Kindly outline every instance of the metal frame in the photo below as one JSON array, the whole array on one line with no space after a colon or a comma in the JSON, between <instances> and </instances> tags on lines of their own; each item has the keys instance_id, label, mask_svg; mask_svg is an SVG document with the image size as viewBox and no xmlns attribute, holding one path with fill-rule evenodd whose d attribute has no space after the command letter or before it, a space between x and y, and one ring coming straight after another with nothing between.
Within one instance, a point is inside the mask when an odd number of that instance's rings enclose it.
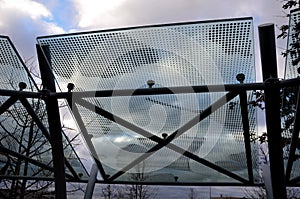
<instances>
[{"instance_id":1,"label":"metal frame","mask_svg":"<svg viewBox=\"0 0 300 199\"><path fill-rule=\"evenodd\" d=\"M298 78L273 82L255 83L229 84L225 86L225 90L229 92L217 103L219 107L223 106L233 98L238 95L240 96L242 121L244 130L245 142L248 170L249 180L244 179L199 157L189 152L184 151L183 155L220 172L228 176L240 181L240 183L180 183L182 182L166 183L144 182L142 184L177 185L195 185L202 186L206 185L231 186L262 186L262 184L253 182L253 174L251 171L252 163L251 156L251 152L249 149L249 140L250 140L247 108L248 104L245 98L245 94L247 90L259 89L263 90L278 90L285 87L299 85L300 87L300 79ZM0 90L0 95L5 96L14 96L8 99L0 108L1 112L5 111L9 107L19 99L29 113L34 119L46 137L48 137L48 132L32 111L28 104L26 98L55 99L67 99L69 103L82 105L91 110L91 104L83 99L96 92L68 92L64 93L48 92L39 91L39 92L10 91L4 90ZM118 123L138 132L138 133L148 137L158 144L151 150L155 151L162 147L166 146L175 151L179 152L183 152L182 149L175 145L169 144L172 140L178 136L177 131L170 135L168 139L164 140L144 130L139 128L128 122L117 119ZM135 95L169 94L171 89L173 94L187 93L185 87L175 87L166 89L162 88L140 89L135 90ZM113 176L107 176L101 166L101 162L97 162L97 165L104 180L97 180L96 183L131 184L140 182L126 182L114 180L116 177L121 175L124 173L121 171ZM192 120L186 127L193 125L201 121L205 117L212 113L211 107L208 107L207 109ZM117 116L93 105L94 112L114 121L116 121ZM113 96L111 95L113 91L96 91L97 96L104 94L102 97L112 96L110 97L129 95L130 91L124 91L123 93L115 92ZM67 175L64 181L64 183L68 181L77 182L86 182L88 181L78 179L76 176ZM286 185L293 186L299 186L300 178L295 179L286 179ZM207 92L206 87L212 87L208 85L206 86L196 86L194 91L197 93L203 93ZM84 128L84 124L80 125L80 118L77 113L73 115L77 115L77 121L82 130L88 137L88 132ZM56 167L50 168L49 167L36 162L32 161L30 162L49 170L55 170ZM272 113L272 119L267 121L267 125L273 124L274 115ZM135 160L128 168L135 164L141 160ZM297 127L295 127L294 137L297 137ZM291 160L288 167L292 167L293 162ZM76 112L76 106L70 106L74 108L72 111ZM286 178L290 171L287 169ZM8 179L17 177L7 176ZM216 88L220 87L224 85L216 85ZM226 99L226 103L219 103ZM18 155L10 153L7 151L8 154L13 155ZM271 109L266 106L267 111ZM52 179L56 182L58 178ZM296 115L299 114L298 108ZM19 98L14 98L15 96L19 96ZM273 91L272 92L272 101L273 99ZM299 120L298 116L295 120ZM291 146L295 146L294 142ZM82 95L82 98L77 97ZM293 152L289 155L292 156ZM26 177L29 179L32 177Z\"/></svg>"},{"instance_id":2,"label":"metal frame","mask_svg":"<svg viewBox=\"0 0 300 199\"><path fill-rule=\"evenodd\" d=\"M264 82L268 85L265 90L265 110L268 140L270 167L271 180L273 197L276 198L286 198L287 195L286 190L286 184L284 175L284 170L283 151L281 147L282 143L281 130L280 105L280 89L275 85L279 84L277 69L276 51L275 40L275 35L274 24L265 24L258 27L259 33L260 46L261 54L261 59L263 78Z\"/></svg>"},{"instance_id":3,"label":"metal frame","mask_svg":"<svg viewBox=\"0 0 300 199\"><path fill-rule=\"evenodd\" d=\"M284 80L275 82L263 83L255 83L235 85L227 85L224 89L234 91L238 90L238 92L227 94L228 96L232 95L229 99L239 94L241 101L241 112L243 119L243 123L245 134L245 138L249 138L248 132L248 127L247 104L245 100L245 90L253 90L253 87L262 89L263 90L274 89L278 90L285 87L290 86L300 85L300 78L294 78L296 79ZM76 97L85 94L84 97L88 96L89 92L79 92L61 93L51 92L47 93L43 92L31 93L29 96L27 92L21 91L13 91L10 96L20 96L20 100L27 110L30 115L34 118L36 123L39 124L40 128L46 137L48 132L46 131L37 117L26 104L27 100L24 97L35 98L38 96L42 99L49 98L57 99L60 98L64 98L66 95L69 99L73 96L77 96L73 99L72 103L77 103L86 107L86 108L90 108L91 104L83 99ZM131 128L135 130L135 131L139 130L139 133L151 137L149 138L158 143L155 149L163 147L171 141L177 136L175 131L172 137L171 135L167 141L153 135L146 131L141 129L137 129L133 124L123 121L121 124ZM118 117L98 107L95 110L95 112L109 119L115 120L113 119ZM154 91L158 89L137 89L135 94L145 95L158 94ZM209 115L211 112L210 108L206 108L208 109L195 118L192 123L196 123L200 121L204 114ZM8 108L7 103L12 104L18 100L17 98L9 98L8 102L3 104L0 108L0 110L4 110ZM114 177L106 178L105 172L101 172L105 180L98 182L111 183L118 183L118 181L112 181ZM185 152L184 155L197 161L205 164L200 158L196 159L195 155ZM255 185L251 179L250 182L241 179L242 185ZM174 94L181 92L177 90L184 90L184 88L171 88ZM160 90L159 94L164 94L168 93L170 88L167 90L159 89ZM171 145L171 149L176 151L177 150L182 152L180 148L175 146ZM0 95L8 96L6 90L0 90ZM205 92L205 88L204 90L199 89L194 92ZM294 136L297 137L297 128L295 128ZM267 120L267 124L274 123L272 119L272 122L268 121ZM222 169L215 167L214 169L221 171ZM113 91L104 91L107 93L111 93ZM249 157L250 152L247 152L247 157ZM297 116L299 113L298 108L297 110ZM287 184L290 184L288 180L287 179ZM290 161L290 165L292 166L292 162ZM224 103L219 105L220 106L224 105ZM116 120L120 123L121 120ZM249 176L254 175L250 173ZM294 183L295 181L293 178L292 180ZM224 97L229 101L227 97ZM292 144L293 147L296 144ZM250 143L248 142L245 140L246 143ZM298 117L295 119L298 120Z\"/></svg>"},{"instance_id":4,"label":"metal frame","mask_svg":"<svg viewBox=\"0 0 300 199\"><path fill-rule=\"evenodd\" d=\"M262 186L262 183L254 183L252 159L251 153L247 96L245 91L261 90L265 90L266 118L266 122L268 131L271 174L274 198L286 198L286 193L285 189L287 185L292 186L299 186L300 176L298 178L290 179L290 175L295 157L296 143L299 133L300 127L298 123L300 111L299 101L300 93L298 98L294 129L288 163L285 173L284 171L282 150L281 146L280 117L280 89L287 87L296 85L300 87L300 78L279 81L277 77L276 62L276 55L273 40L274 33L271 26L261 26L260 31L260 40L262 59L264 82L260 83L249 83L218 85L211 85L193 86L193 93L218 92L227 92L224 96L170 135L165 140L99 107L95 106L84 99L90 97L111 97L137 95L147 95L178 94L189 93L191 87L155 88L139 89L95 91L77 92L56 92L54 78L47 56L43 54L42 47L37 44L37 49L44 90L39 90L36 92L30 92L6 90L0 89L0 96L11 96L8 100L0 106L0 115L4 112L12 105L19 100L33 118L45 136L53 146L54 141L56 147L52 147L54 166L50 167L20 154L10 151L1 146L0 151L10 155L19 157L45 169L54 171L54 178L38 178L27 176L0 176L0 178L14 179L12 178L28 179L55 180L56 198L66 198L66 182L70 181L75 182L88 182L80 179L65 158L63 153L61 129L59 116L58 99L66 99L69 104L83 134L91 151L95 150L89 138L90 137L78 112L76 105L80 105L112 121L124 126L137 133L148 138L157 143L157 144L147 152L154 152L166 146L173 151L181 153L185 156L197 162L239 181L238 183L192 183L170 182L166 183L146 182L126 182L115 180L131 168L151 155L151 153L146 153L129 164L112 176L108 176L103 168L101 161L94 159L104 180L96 180L90 179L90 187L95 183L132 184L173 185L187 185L208 186L212 185L225 186ZM241 177L233 173L171 143L176 138L211 114L217 109L225 105L232 99L239 95L241 112L244 134L245 148L247 160L248 176L249 180ZM45 100L49 121L49 133L32 109L26 98L36 98ZM65 173L65 164L69 168L73 175L69 175ZM94 173L91 177L95 177Z\"/></svg>"}]
</instances>

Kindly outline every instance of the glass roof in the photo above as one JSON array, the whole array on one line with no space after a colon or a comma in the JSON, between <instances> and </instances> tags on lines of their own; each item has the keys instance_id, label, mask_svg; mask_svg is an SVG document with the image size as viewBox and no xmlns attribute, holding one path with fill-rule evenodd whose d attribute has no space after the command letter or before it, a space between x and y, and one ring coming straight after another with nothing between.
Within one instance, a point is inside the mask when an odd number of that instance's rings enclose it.
<instances>
[{"instance_id":1,"label":"glass roof","mask_svg":"<svg viewBox=\"0 0 300 199\"><path fill-rule=\"evenodd\" d=\"M74 91L114 90L112 97L86 97L78 95L73 95L71 108L93 157L99 162L99 168L103 167L102 175L105 180L116 181L124 181L200 183L205 182L247 182L252 178L248 175L246 154L250 154L254 181L258 181L258 148L255 142L251 143L251 150L246 152L239 96L232 96L228 104L223 98L226 92L215 92L208 86L210 93L195 93L191 86L233 84L238 83L235 76L240 73L245 74L245 82L255 82L253 27L252 17L235 19L149 26L39 37L37 41L42 46L55 74L58 85L62 91L66 91L68 82L76 85ZM188 90L186 94L160 95L156 94L135 96L130 93L126 96L120 96L118 91L126 89L157 88L165 88L184 87ZM257 134L257 118L255 108L248 106L249 116L250 133ZM247 92L247 100L253 100L252 92Z\"/></svg>"},{"instance_id":2,"label":"glass roof","mask_svg":"<svg viewBox=\"0 0 300 199\"><path fill-rule=\"evenodd\" d=\"M51 147L49 140L47 115L44 101L40 99L26 99L20 100L14 97L0 96L0 108L2 112L0 114L0 157L1 161L0 166L1 171L0 174L8 177L12 176L27 177L53 177L53 171ZM28 86L22 91L38 91L38 87L17 52L9 38L4 36L0 36L0 89L11 90L19 90L19 83L24 82ZM74 177L70 169L82 174L82 179L87 179L88 175L86 171L64 133L64 139L65 151L65 156L72 167L66 166L67 179ZM33 112L31 115L26 106L27 102ZM4 109L6 102L12 102L10 106Z\"/></svg>"}]
</instances>

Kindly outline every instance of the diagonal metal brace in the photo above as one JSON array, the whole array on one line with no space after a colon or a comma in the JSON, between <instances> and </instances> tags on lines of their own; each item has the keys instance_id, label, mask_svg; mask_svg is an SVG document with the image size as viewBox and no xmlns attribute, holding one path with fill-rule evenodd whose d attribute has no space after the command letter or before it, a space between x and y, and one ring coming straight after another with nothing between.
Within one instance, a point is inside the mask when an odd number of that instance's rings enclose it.
<instances>
[{"instance_id":1,"label":"diagonal metal brace","mask_svg":"<svg viewBox=\"0 0 300 199\"><path fill-rule=\"evenodd\" d=\"M37 115L31 106L27 99L23 98L19 98L20 101L27 111L31 116L34 121L37 125L43 134L52 146L54 146L53 141L51 141L50 136L50 135L47 129ZM70 172L74 175L74 178L79 179L81 179L80 178L77 173L67 159L67 158L64 157L65 161L65 163Z\"/></svg>"},{"instance_id":2,"label":"diagonal metal brace","mask_svg":"<svg viewBox=\"0 0 300 199\"><path fill-rule=\"evenodd\" d=\"M195 161L226 175L246 184L249 183L247 180L233 173L206 160L175 145L169 142L173 140L164 140L157 136L121 118L109 112L90 103L82 99L76 98L76 102L80 105L92 111L94 111L98 114L131 130L160 144L160 145L154 147L161 147L165 146L181 154L194 160ZM228 93L212 105L205 110L198 116L191 120L190 122L183 126L183 128L187 128L190 125L195 125L208 116L219 107L223 106L227 102L234 98L238 93ZM113 176L109 178L110 181L125 173L124 170L119 172ZM175 132L175 137L173 134L173 138L180 136L178 132L184 133L181 129Z\"/></svg>"},{"instance_id":3,"label":"diagonal metal brace","mask_svg":"<svg viewBox=\"0 0 300 199\"><path fill-rule=\"evenodd\" d=\"M7 99L0 107L0 115L4 113L5 111L9 109L9 107L13 105L18 99L17 97L11 97Z\"/></svg>"}]
</instances>

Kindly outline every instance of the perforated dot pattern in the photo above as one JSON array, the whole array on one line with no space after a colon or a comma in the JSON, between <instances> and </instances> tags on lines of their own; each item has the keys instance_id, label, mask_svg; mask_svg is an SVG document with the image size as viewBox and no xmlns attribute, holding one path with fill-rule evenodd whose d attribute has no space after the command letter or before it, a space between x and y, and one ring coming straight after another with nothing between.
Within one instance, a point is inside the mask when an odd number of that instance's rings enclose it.
<instances>
[{"instance_id":1,"label":"perforated dot pattern","mask_svg":"<svg viewBox=\"0 0 300 199\"><path fill-rule=\"evenodd\" d=\"M294 27L295 29L295 24L300 22L300 10L296 8L296 10L291 11L289 26L288 35L287 49L289 50L291 49L291 45L299 40L299 36L297 36L296 37ZM293 64L293 60L295 60L299 59L299 54L295 52L294 54L288 54L286 58L285 75L285 79L289 79L299 77L298 69L300 66L300 64L295 65ZM296 159L293 163L293 166L291 172L291 179L294 179L299 177L300 167L300 160ZM288 139L288 141L291 141L291 136L292 136L291 132L293 131L294 122L293 122L290 128L283 132L282 135L283 137ZM283 153L284 151L284 155L288 157L289 153L289 150L285 147ZM299 89L295 86L296 87L289 89L295 91ZM284 121L289 119L286 117L281 119ZM299 153L297 149L295 153L297 157ZM285 125L284 123L283 123L282 124L283 129ZM286 161L285 164L287 163Z\"/></svg>"},{"instance_id":2,"label":"perforated dot pattern","mask_svg":"<svg viewBox=\"0 0 300 199\"><path fill-rule=\"evenodd\" d=\"M16 101L10 108L0 115L0 139L1 146L5 147L15 152L23 154L31 158L47 165L52 166L53 159L52 156L50 143L20 101ZM28 72L25 65L9 38L4 36L0 36L0 88L8 90L19 90L19 83L22 82L26 83L27 87L23 91L37 91L36 85ZM16 176L21 177L19 176L49 177L53 176L53 172L43 169L38 166L24 161L17 163L15 162L21 159L15 158L10 158L11 165L3 175ZM83 179L87 179L88 176L86 171L67 138L63 133L64 154L77 173L81 173ZM45 103L42 99L27 99L39 119L44 125L47 130L48 128L48 121ZM0 96L0 106L10 97ZM28 165L27 173L22 173L23 169L27 163ZM66 168L66 173L71 174L71 172ZM19 169L14 167L19 164ZM31 145L28 151L26 147Z\"/></svg>"},{"instance_id":3,"label":"perforated dot pattern","mask_svg":"<svg viewBox=\"0 0 300 199\"><path fill-rule=\"evenodd\" d=\"M297 70L300 66L300 64L294 65L293 64L293 60L299 59L299 55L297 53L293 54L294 53L289 53L286 57L285 77L285 79L295 78L299 75L297 71ZM295 10L291 12L291 13L289 25L288 36L288 42L287 49L290 50L291 48L291 44L296 42L299 38L299 35L297 39L295 37L295 33L294 28L295 24L300 22L300 10Z\"/></svg>"},{"instance_id":4,"label":"perforated dot pattern","mask_svg":"<svg viewBox=\"0 0 300 199\"><path fill-rule=\"evenodd\" d=\"M27 85L27 89L36 89L33 84L32 80L30 79L28 74L26 70L25 71L25 66L23 62L19 57L12 44L8 37L4 37L0 36L0 84L2 89L8 89L19 90L18 84L21 82L25 82Z\"/></svg>"},{"instance_id":5,"label":"perforated dot pattern","mask_svg":"<svg viewBox=\"0 0 300 199\"><path fill-rule=\"evenodd\" d=\"M46 47L51 66L61 89L66 89L67 83L71 82L75 84L75 91L109 90L147 88L147 81L152 79L155 83L153 87L167 87L205 85L237 83L236 76L239 72L245 74L245 82L255 82L253 42L253 23L251 18L163 25L156 26L131 28L42 37L37 38L39 44ZM149 132L158 137L168 136L202 112L225 93L210 93L194 94L192 88L189 94L116 97L110 98L90 98L86 100ZM232 109L225 105L172 141L173 144L202 157L243 177L248 179L242 124L239 103L239 98L234 98L236 106ZM93 141L98 157L102 162L106 172L110 175L124 167L140 155L153 147L156 143L138 133L116 124L93 112L81 106L77 106L89 134L93 135ZM157 180L154 176L161 172L169 176L179 176L187 182L212 181L233 181L208 168L204 169L201 165L165 147L148 158L143 165L143 170L147 172L148 178L143 180L153 181ZM250 132L256 132L256 110L249 107ZM131 169L128 175L124 174L118 180L132 180L130 172L134 173L141 169L141 163ZM254 145L253 150L253 157L257 156ZM253 97L250 91L248 95L249 101ZM118 148L115 153L113 147Z\"/></svg>"}]
</instances>

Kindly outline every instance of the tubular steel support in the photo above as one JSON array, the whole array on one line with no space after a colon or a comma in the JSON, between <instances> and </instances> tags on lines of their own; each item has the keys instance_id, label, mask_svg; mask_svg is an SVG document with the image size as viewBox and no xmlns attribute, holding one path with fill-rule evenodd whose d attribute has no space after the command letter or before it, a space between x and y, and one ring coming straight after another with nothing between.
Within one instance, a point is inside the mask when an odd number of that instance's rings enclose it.
<instances>
[{"instance_id":1,"label":"tubular steel support","mask_svg":"<svg viewBox=\"0 0 300 199\"><path fill-rule=\"evenodd\" d=\"M18 99L15 97L11 97L5 101L0 107L0 115L4 113L5 111L9 109L9 107L13 105Z\"/></svg>"},{"instance_id":2,"label":"tubular steel support","mask_svg":"<svg viewBox=\"0 0 300 199\"><path fill-rule=\"evenodd\" d=\"M293 164L296 158L295 157L295 152L297 148L298 141L299 135L300 125L298 121L300 120L300 88L299 86L298 91L297 101L295 117L294 122L294 126L292 134L290 150L289 154L288 161L286 169L286 181L287 183L290 179L291 172L292 170Z\"/></svg>"},{"instance_id":3,"label":"tubular steel support","mask_svg":"<svg viewBox=\"0 0 300 199\"><path fill-rule=\"evenodd\" d=\"M57 99L49 97L45 98L46 110L47 110L48 118L49 128L51 143L56 143L52 145L52 151L54 172L55 182L55 199L66 199L66 183L65 164L62 135L61 130L62 130L60 117L58 103ZM44 90L48 90L51 92L56 92L54 76L50 68L49 61L43 52L42 47L38 45L36 46L38 57L39 65L41 76L43 86Z\"/></svg>"},{"instance_id":4,"label":"tubular steel support","mask_svg":"<svg viewBox=\"0 0 300 199\"><path fill-rule=\"evenodd\" d=\"M84 199L92 199L94 188L97 178L98 169L96 164L93 164L92 166L90 175L86 189L84 197Z\"/></svg>"},{"instance_id":5,"label":"tubular steel support","mask_svg":"<svg viewBox=\"0 0 300 199\"><path fill-rule=\"evenodd\" d=\"M246 152L247 164L249 180L252 183L254 183L253 174L253 169L251 151L251 145L249 127L248 111L247 104L247 96L246 92L242 92L241 94L240 92L240 103L242 119L244 135L245 151Z\"/></svg>"},{"instance_id":6,"label":"tubular steel support","mask_svg":"<svg viewBox=\"0 0 300 199\"><path fill-rule=\"evenodd\" d=\"M281 134L280 104L280 96L279 81L277 75L276 52L275 43L274 24L266 24L258 27L259 29L259 34L261 57L262 70L263 74L263 79L266 83L265 96L265 109L269 151L270 167L272 190L274 199L284 199L287 197L286 192L286 187L284 173L283 154L281 144L282 139Z\"/></svg>"}]
</instances>

